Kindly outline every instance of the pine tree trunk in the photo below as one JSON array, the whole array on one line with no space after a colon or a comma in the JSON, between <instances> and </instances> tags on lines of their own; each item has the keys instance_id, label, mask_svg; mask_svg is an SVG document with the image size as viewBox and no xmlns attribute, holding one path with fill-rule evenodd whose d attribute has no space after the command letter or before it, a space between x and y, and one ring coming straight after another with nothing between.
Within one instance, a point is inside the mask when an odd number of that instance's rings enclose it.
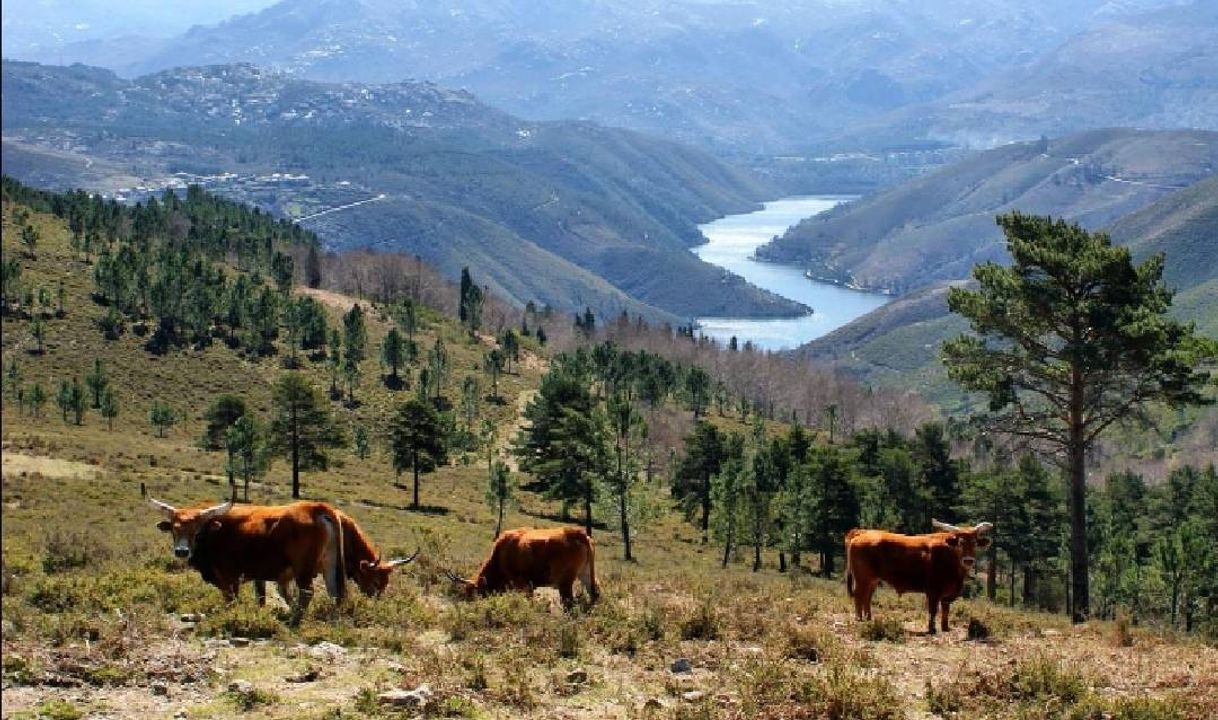
<instances>
[{"instance_id":1,"label":"pine tree trunk","mask_svg":"<svg viewBox=\"0 0 1218 720\"><path fill-rule=\"evenodd\" d=\"M1073 590L1073 604L1072 621L1076 623L1086 622L1090 611L1089 598L1089 573L1087 548L1085 503L1086 494L1085 451L1083 415L1083 389L1079 370L1075 369L1072 393L1069 446L1071 541L1071 566Z\"/></svg>"},{"instance_id":2,"label":"pine tree trunk","mask_svg":"<svg viewBox=\"0 0 1218 720\"><path fill-rule=\"evenodd\" d=\"M496 522L494 539L497 539L501 532L504 512L504 499L500 496L498 503L497 524Z\"/></svg>"},{"instance_id":3,"label":"pine tree trunk","mask_svg":"<svg viewBox=\"0 0 1218 720\"><path fill-rule=\"evenodd\" d=\"M704 485L702 489L701 499L701 520L702 542L704 545L708 543L709 529L709 519L711 507L711 495L710 491L711 479L709 473L705 479Z\"/></svg>"},{"instance_id":4,"label":"pine tree trunk","mask_svg":"<svg viewBox=\"0 0 1218 720\"><path fill-rule=\"evenodd\" d=\"M989 549L989 564L987 569L986 588L987 597L990 602L994 602L996 598L997 570L997 564L998 562L996 545L992 543Z\"/></svg>"},{"instance_id":5,"label":"pine tree trunk","mask_svg":"<svg viewBox=\"0 0 1218 720\"><path fill-rule=\"evenodd\" d=\"M592 516L592 489L590 481L585 487L584 498L585 528L587 534L590 538L593 533L592 525L593 521Z\"/></svg>"},{"instance_id":6,"label":"pine tree trunk","mask_svg":"<svg viewBox=\"0 0 1218 720\"><path fill-rule=\"evenodd\" d=\"M624 550L624 559L627 561L633 561L628 518L628 510L626 493L624 490L619 496L619 510L621 518L621 529L623 538Z\"/></svg>"},{"instance_id":7,"label":"pine tree trunk","mask_svg":"<svg viewBox=\"0 0 1218 720\"><path fill-rule=\"evenodd\" d=\"M412 508L417 509L419 508L419 475L418 454L417 451L412 454L413 476L413 493Z\"/></svg>"},{"instance_id":8,"label":"pine tree trunk","mask_svg":"<svg viewBox=\"0 0 1218 720\"><path fill-rule=\"evenodd\" d=\"M298 429L295 417L293 417L293 421L291 426L292 440L292 448L291 452L292 458L292 495L293 499L299 499L300 495L299 468L299 448Z\"/></svg>"}]
</instances>

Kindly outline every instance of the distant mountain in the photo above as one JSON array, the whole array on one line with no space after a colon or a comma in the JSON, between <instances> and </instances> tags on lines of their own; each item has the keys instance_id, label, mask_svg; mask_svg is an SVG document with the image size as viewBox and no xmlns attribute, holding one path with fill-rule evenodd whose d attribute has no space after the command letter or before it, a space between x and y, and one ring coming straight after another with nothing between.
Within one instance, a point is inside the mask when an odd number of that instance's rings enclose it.
<instances>
[{"instance_id":1,"label":"distant mountain","mask_svg":"<svg viewBox=\"0 0 1218 720\"><path fill-rule=\"evenodd\" d=\"M1091 128L1124 126L1152 129L1191 128L1218 130L1218 0L1196 0L1138 13L1108 13L1083 32L1069 38L1037 60L982 79L973 86L951 92L928 103L911 105L876 121L852 127L837 140L844 145L874 146L894 142L924 141L985 148L1013 141L1060 136Z\"/></svg>"},{"instance_id":2,"label":"distant mountain","mask_svg":"<svg viewBox=\"0 0 1218 720\"><path fill-rule=\"evenodd\" d=\"M733 310L764 315L796 314L803 309L696 259L687 249L702 239L695 225L728 212L746 210L770 191L706 155L673 143L584 123L528 123L481 104L473 95L422 82L379 85L318 83L244 65L178 69L126 81L103 69L5 62L2 77L5 172L33 182L71 186L87 179L92 187L132 196L145 187L201 182L218 192L300 219L334 248L365 246L414 252L454 277L465 264L504 296L569 309L590 306L603 315L626 310L672 321Z\"/></svg>"},{"instance_id":3,"label":"distant mountain","mask_svg":"<svg viewBox=\"0 0 1218 720\"><path fill-rule=\"evenodd\" d=\"M128 53L112 57L113 48L67 48L68 57L109 67L129 76L185 65L246 62L279 68L298 76L327 81L397 82L412 77L468 89L498 107L528 119L582 119L641 130L724 151L750 153L800 150L898 108L930 102L1012 69L1029 67L1047 52L1103 19L1172 4L1173 0L932 0L915 3L891 0L845 2L797 0L282 0L270 8L206 27L196 27L136 59Z\"/></svg>"},{"instance_id":4,"label":"distant mountain","mask_svg":"<svg viewBox=\"0 0 1218 720\"><path fill-rule=\"evenodd\" d=\"M911 293L851 323L802 347L799 352L818 361L831 361L840 368L875 383L899 386L917 391L936 402L957 402L961 394L948 380L939 362L939 349L943 341L969 329L966 321L949 313L946 304L947 287L967 282L963 280L936 283ZM1171 309L1174 317L1195 322L1202 333L1218 339L1218 176L1197 182L1111 224L1107 229L1115 242L1129 247L1139 262L1156 253L1165 254L1164 279L1177 292Z\"/></svg>"},{"instance_id":5,"label":"distant mountain","mask_svg":"<svg viewBox=\"0 0 1218 720\"><path fill-rule=\"evenodd\" d=\"M1011 210L1070 218L1091 229L1101 228L1211 174L1218 168L1218 133L1199 131L1164 131L1105 130L1083 133L1058 140L1014 144L981 153L857 202L847 204L804 221L757 252L765 260L806 263L814 275L899 294L939 281L965 278L977 262L1001 259L1006 254L993 216Z\"/></svg>"}]
</instances>

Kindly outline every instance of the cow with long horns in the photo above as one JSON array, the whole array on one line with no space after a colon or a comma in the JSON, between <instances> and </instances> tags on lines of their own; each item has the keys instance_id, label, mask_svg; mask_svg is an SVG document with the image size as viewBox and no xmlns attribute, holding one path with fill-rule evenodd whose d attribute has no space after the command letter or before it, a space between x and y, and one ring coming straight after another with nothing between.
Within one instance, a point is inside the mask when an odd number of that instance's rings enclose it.
<instances>
[{"instance_id":1,"label":"cow with long horns","mask_svg":"<svg viewBox=\"0 0 1218 720\"><path fill-rule=\"evenodd\" d=\"M495 541L489 556L473 579L466 580L445 569L448 577L461 588L467 598L510 590L529 592L538 587L555 587L559 592L564 608L571 608L574 603L574 583L579 579L593 604L600 596L595 574L593 542L583 529L567 527L547 529L520 528L503 532Z\"/></svg>"},{"instance_id":2,"label":"cow with long horns","mask_svg":"<svg viewBox=\"0 0 1218 720\"><path fill-rule=\"evenodd\" d=\"M846 576L847 591L853 599L858 620L871 619L871 598L879 583L884 582L898 593L914 592L926 594L929 617L927 633L935 633L935 616L941 608L941 629L948 632L950 603L961 594L967 575L975 563L977 550L989 547L991 540L983 535L993 528L993 523L983 522L969 529L931 520L936 533L910 536L880 530L854 528L845 537L847 565Z\"/></svg>"},{"instance_id":3,"label":"cow with long horns","mask_svg":"<svg viewBox=\"0 0 1218 720\"><path fill-rule=\"evenodd\" d=\"M396 569L412 563L419 556L419 549L406 558L384 559L354 518L336 509L342 528L346 579L355 582L366 597L379 597L387 587L392 574ZM211 567L213 551L212 538L218 530L214 531L204 528L196 538L194 551L191 556L191 565L196 568ZM255 580L255 595L260 606L266 603L266 581ZM291 605L289 585L285 582L278 585L279 596Z\"/></svg>"},{"instance_id":4,"label":"cow with long horns","mask_svg":"<svg viewBox=\"0 0 1218 720\"><path fill-rule=\"evenodd\" d=\"M217 586L229 601L235 600L241 581L277 582L285 595L287 583L295 581L298 591L290 623L299 624L312 599L314 578L319 574L323 575L329 595L339 603L344 599L346 578L342 526L338 512L326 503L300 502L282 506L235 505L230 501L210 507L180 510L169 504L147 496L148 501L165 515L157 528L172 535L175 556L185 559L199 571L205 581ZM196 549L204 550L203 557L194 557ZM198 548L199 538L203 538L203 548Z\"/></svg>"}]
</instances>

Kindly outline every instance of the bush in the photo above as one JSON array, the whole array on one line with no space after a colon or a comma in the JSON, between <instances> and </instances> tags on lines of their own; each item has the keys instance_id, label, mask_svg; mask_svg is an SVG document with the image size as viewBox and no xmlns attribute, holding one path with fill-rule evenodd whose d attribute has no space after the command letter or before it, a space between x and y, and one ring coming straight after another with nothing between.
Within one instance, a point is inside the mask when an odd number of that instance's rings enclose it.
<instances>
[{"instance_id":1,"label":"bush","mask_svg":"<svg viewBox=\"0 0 1218 720\"><path fill-rule=\"evenodd\" d=\"M66 530L57 528L45 534L42 566L45 573L52 574L74 569L96 566L110 557L109 547L90 533L79 530Z\"/></svg>"},{"instance_id":2,"label":"bush","mask_svg":"<svg viewBox=\"0 0 1218 720\"><path fill-rule=\"evenodd\" d=\"M715 640L721 636L721 621L718 611L710 599L705 599L694 608L680 623L680 635L683 640Z\"/></svg>"},{"instance_id":3,"label":"bush","mask_svg":"<svg viewBox=\"0 0 1218 720\"><path fill-rule=\"evenodd\" d=\"M905 641L905 631L900 621L892 618L867 621L860 626L859 631L860 638L868 641L901 643Z\"/></svg>"}]
</instances>

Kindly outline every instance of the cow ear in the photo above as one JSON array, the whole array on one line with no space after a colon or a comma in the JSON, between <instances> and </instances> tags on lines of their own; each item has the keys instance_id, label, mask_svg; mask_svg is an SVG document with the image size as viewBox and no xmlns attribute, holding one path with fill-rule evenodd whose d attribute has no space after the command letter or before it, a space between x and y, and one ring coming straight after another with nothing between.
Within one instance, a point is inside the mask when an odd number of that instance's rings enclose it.
<instances>
[{"instance_id":1,"label":"cow ear","mask_svg":"<svg viewBox=\"0 0 1218 720\"><path fill-rule=\"evenodd\" d=\"M374 564L366 560L360 560L359 566L361 570L366 570Z\"/></svg>"},{"instance_id":2,"label":"cow ear","mask_svg":"<svg viewBox=\"0 0 1218 720\"><path fill-rule=\"evenodd\" d=\"M158 522L156 526L159 531L163 532L170 532L172 529L172 524L167 520L163 520Z\"/></svg>"},{"instance_id":3,"label":"cow ear","mask_svg":"<svg viewBox=\"0 0 1218 720\"><path fill-rule=\"evenodd\" d=\"M978 549L984 549L989 547L992 542L991 538L985 537L980 537L976 540Z\"/></svg>"},{"instance_id":4,"label":"cow ear","mask_svg":"<svg viewBox=\"0 0 1218 720\"><path fill-rule=\"evenodd\" d=\"M948 546L955 547L959 545L960 540L958 535L952 534L945 541Z\"/></svg>"},{"instance_id":5,"label":"cow ear","mask_svg":"<svg viewBox=\"0 0 1218 720\"><path fill-rule=\"evenodd\" d=\"M208 523L208 527L213 530L219 530L222 526L222 522L218 519L213 519Z\"/></svg>"}]
</instances>

